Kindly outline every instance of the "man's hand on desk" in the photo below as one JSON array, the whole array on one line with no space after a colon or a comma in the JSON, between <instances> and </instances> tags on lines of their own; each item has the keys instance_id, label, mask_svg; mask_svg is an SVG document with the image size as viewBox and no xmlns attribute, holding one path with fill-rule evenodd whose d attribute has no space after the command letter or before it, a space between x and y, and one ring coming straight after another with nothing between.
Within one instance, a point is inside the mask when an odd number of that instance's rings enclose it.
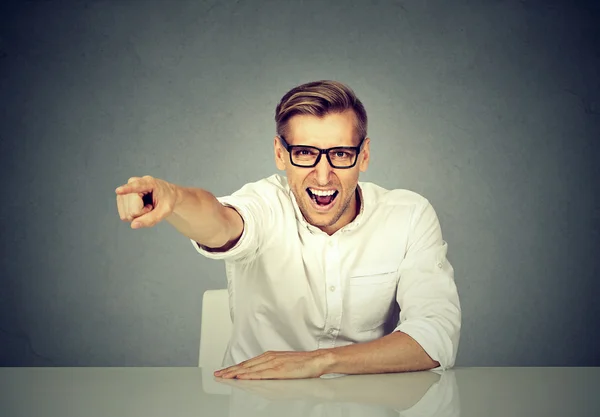
<instances>
[{"instance_id":1,"label":"man's hand on desk","mask_svg":"<svg viewBox=\"0 0 600 417\"><path fill-rule=\"evenodd\" d=\"M358 374L391 373L427 370L437 367L441 364L432 359L415 340L406 334L398 331L392 333L374 341L327 349L323 349L307 352L268 352L234 366L215 372L215 377L246 379L286 379L315 378L329 373Z\"/></svg>"},{"instance_id":2,"label":"man's hand on desk","mask_svg":"<svg viewBox=\"0 0 600 417\"><path fill-rule=\"evenodd\" d=\"M324 374L329 363L331 354L326 350L317 350L308 352L268 352L247 361L241 362L240 364L215 372L215 376L227 379L235 378L242 379L289 379L312 378L319 377Z\"/></svg>"}]
</instances>

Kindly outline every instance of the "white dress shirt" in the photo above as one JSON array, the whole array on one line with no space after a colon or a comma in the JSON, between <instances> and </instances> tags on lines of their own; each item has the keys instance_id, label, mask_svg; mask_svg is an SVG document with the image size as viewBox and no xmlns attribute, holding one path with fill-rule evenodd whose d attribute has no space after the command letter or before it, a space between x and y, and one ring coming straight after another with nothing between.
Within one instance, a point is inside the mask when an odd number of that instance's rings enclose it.
<instances>
[{"instance_id":1,"label":"white dress shirt","mask_svg":"<svg viewBox=\"0 0 600 417\"><path fill-rule=\"evenodd\" d=\"M235 208L244 219L244 230L237 244L227 252L211 252L192 241L197 251L208 258L225 260L233 331L222 365L229 366L270 351L309 351L371 341L380 338L391 331L402 331L417 341L432 359L439 361L441 370L452 367L456 358L461 326L461 310L452 267L446 258L447 244L443 240L437 216L429 201L414 192L403 190L387 190L372 183L360 182L361 207L358 216L350 223L330 236L306 222L284 176L275 175L247 185L229 196L217 198L221 203Z\"/></svg>"}]
</instances>

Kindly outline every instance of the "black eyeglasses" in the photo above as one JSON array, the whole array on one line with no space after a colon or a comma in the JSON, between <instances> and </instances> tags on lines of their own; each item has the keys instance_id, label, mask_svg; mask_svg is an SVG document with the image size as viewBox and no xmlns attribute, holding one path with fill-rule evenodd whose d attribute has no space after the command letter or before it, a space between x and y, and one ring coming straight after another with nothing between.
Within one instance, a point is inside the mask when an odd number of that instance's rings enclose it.
<instances>
[{"instance_id":1,"label":"black eyeglasses","mask_svg":"<svg viewBox=\"0 0 600 417\"><path fill-rule=\"evenodd\" d=\"M362 147L365 138L361 139L359 145L355 147L344 146L334 147L326 149L321 149L316 147L303 145L289 145L285 140L283 136L278 136L283 146L289 153L292 165L300 167L313 167L318 164L323 154L325 154L329 163L333 168L340 169L346 169L354 167L356 163Z\"/></svg>"}]
</instances>

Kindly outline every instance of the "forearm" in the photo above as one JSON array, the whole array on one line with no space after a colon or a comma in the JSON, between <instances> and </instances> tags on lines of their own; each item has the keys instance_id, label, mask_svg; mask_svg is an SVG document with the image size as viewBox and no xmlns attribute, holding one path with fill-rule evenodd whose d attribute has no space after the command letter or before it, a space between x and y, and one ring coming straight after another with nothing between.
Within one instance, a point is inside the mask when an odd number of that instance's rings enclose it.
<instances>
[{"instance_id":1,"label":"forearm","mask_svg":"<svg viewBox=\"0 0 600 417\"><path fill-rule=\"evenodd\" d=\"M402 332L397 331L374 341L328 349L325 373L360 374L368 374L428 370L439 366L438 362L433 360L414 339Z\"/></svg>"},{"instance_id":2,"label":"forearm","mask_svg":"<svg viewBox=\"0 0 600 417\"><path fill-rule=\"evenodd\" d=\"M165 219L182 234L206 247L215 248L221 248L239 237L243 228L242 220L232 209L224 207L210 192L200 189L175 186L177 197L173 213Z\"/></svg>"}]
</instances>

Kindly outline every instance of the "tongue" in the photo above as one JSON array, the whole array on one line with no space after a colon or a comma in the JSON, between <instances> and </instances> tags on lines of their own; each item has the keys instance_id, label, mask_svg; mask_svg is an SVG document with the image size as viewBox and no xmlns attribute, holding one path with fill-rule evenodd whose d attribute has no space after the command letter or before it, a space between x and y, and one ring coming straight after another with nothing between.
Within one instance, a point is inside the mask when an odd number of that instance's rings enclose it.
<instances>
[{"instance_id":1,"label":"tongue","mask_svg":"<svg viewBox=\"0 0 600 417\"><path fill-rule=\"evenodd\" d=\"M319 205L327 205L331 203L333 196L333 195L329 196L315 196L316 200Z\"/></svg>"}]
</instances>

